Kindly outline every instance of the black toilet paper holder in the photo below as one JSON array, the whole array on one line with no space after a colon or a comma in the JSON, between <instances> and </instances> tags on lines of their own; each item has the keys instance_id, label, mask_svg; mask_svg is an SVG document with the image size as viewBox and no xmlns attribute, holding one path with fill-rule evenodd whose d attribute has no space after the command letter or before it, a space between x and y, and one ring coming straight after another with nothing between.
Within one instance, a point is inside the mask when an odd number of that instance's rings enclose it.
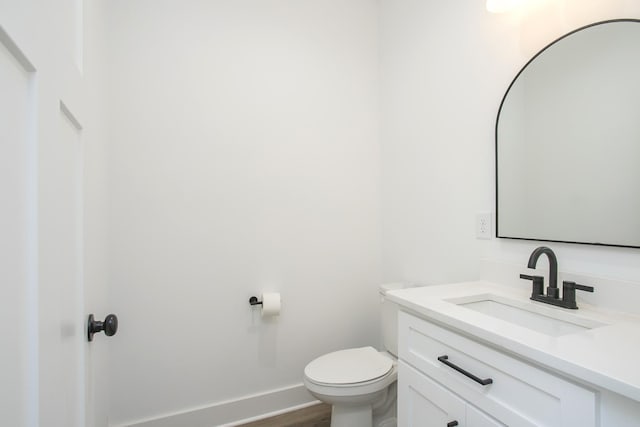
<instances>
[{"instance_id":1,"label":"black toilet paper holder","mask_svg":"<svg viewBox=\"0 0 640 427\"><path fill-rule=\"evenodd\" d=\"M256 296L252 296L249 300L249 304L253 306L258 305L262 305L263 303L261 300L260 302Z\"/></svg>"}]
</instances>

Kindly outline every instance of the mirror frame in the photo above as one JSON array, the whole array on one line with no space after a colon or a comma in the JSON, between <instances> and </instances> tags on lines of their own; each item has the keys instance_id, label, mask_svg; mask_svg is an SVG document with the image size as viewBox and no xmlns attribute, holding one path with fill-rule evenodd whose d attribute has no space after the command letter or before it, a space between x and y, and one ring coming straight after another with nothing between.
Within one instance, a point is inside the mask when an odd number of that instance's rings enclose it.
<instances>
[{"instance_id":1,"label":"mirror frame","mask_svg":"<svg viewBox=\"0 0 640 427\"><path fill-rule=\"evenodd\" d=\"M636 246L616 244L587 242L560 240L500 236L498 202L499 202L498 185L499 170L498 169L498 131L501 113L506 99L511 89L525 69L543 53L551 47L562 40L576 33L589 28L610 23L623 22L631 22L640 23L640 19L628 18L620 18L595 22L578 28L567 33L561 36L545 46L526 62L510 83L501 101L497 114L495 126L495 226L496 230L495 232L496 238L516 240L565 243L599 246L631 248L640 249L640 246Z\"/></svg>"}]
</instances>

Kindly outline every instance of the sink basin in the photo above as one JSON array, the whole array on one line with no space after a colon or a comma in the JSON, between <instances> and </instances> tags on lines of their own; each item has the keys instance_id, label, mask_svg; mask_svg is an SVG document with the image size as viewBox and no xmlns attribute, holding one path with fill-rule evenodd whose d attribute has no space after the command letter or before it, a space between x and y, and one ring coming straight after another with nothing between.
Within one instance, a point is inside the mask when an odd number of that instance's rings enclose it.
<instances>
[{"instance_id":1,"label":"sink basin","mask_svg":"<svg viewBox=\"0 0 640 427\"><path fill-rule=\"evenodd\" d=\"M576 315L563 309L542 306L526 301L518 301L491 294L483 294L445 300L467 309L472 310L551 336L561 336L607 325L598 321Z\"/></svg>"}]
</instances>

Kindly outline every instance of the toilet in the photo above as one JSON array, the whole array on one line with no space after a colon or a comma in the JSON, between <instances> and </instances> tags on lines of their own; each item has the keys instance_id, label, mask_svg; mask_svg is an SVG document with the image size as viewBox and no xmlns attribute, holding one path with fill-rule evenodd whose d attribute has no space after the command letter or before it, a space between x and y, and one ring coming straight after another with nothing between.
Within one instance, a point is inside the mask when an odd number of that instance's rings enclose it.
<instances>
[{"instance_id":1,"label":"toilet","mask_svg":"<svg viewBox=\"0 0 640 427\"><path fill-rule=\"evenodd\" d=\"M370 346L366 347L341 350L326 354L315 359L306 366L304 372L304 383L309 392L319 400L332 405L331 427L396 427L397 377L397 321L398 305L386 299L386 293L391 290L405 288L408 284L387 284L379 286L381 301L381 327L384 351L379 351Z\"/></svg>"}]
</instances>

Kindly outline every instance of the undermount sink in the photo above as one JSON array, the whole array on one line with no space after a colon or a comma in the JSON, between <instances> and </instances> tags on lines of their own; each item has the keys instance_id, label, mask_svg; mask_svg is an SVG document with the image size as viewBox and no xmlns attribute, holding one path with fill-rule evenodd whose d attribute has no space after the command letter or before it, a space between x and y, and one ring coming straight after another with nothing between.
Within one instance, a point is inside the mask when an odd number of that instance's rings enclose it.
<instances>
[{"instance_id":1,"label":"undermount sink","mask_svg":"<svg viewBox=\"0 0 640 427\"><path fill-rule=\"evenodd\" d=\"M562 309L540 306L529 301L518 301L491 294L482 294L445 300L467 309L473 310L547 335L556 337L599 327L607 324L588 318L579 316Z\"/></svg>"}]
</instances>

